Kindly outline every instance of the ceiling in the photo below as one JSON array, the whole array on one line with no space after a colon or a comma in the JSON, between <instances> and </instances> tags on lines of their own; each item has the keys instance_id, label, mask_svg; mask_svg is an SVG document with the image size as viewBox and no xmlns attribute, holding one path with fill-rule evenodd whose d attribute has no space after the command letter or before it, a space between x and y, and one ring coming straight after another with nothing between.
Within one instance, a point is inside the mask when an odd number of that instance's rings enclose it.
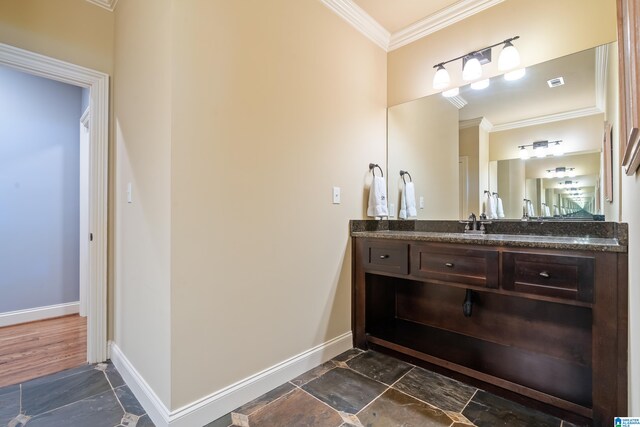
<instances>
[{"instance_id":1,"label":"ceiling","mask_svg":"<svg viewBox=\"0 0 640 427\"><path fill-rule=\"evenodd\" d=\"M388 31L394 33L406 27L458 2L460 0L353 0L354 2Z\"/></svg>"}]
</instances>

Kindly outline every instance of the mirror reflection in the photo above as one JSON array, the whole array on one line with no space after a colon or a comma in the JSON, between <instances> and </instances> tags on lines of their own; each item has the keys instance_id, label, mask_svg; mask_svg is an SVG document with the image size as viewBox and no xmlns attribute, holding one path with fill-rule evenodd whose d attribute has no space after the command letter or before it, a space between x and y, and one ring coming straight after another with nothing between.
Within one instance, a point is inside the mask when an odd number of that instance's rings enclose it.
<instances>
[{"instance_id":1,"label":"mirror reflection","mask_svg":"<svg viewBox=\"0 0 640 427\"><path fill-rule=\"evenodd\" d=\"M617 95L606 91L608 81L614 77L607 63L616 46L605 45L526 68L523 78L507 81L502 75L492 78L488 87L479 91L468 86L461 87L457 96L449 97L437 94L392 107L388 111L388 179L390 209L398 215L403 185L400 170L410 172L413 179L418 219L441 219L466 218L471 212L499 216L489 208L487 193L500 197L505 219L537 217L593 220L593 214L602 214L602 143L604 134L607 98Z\"/></svg>"}]
</instances>

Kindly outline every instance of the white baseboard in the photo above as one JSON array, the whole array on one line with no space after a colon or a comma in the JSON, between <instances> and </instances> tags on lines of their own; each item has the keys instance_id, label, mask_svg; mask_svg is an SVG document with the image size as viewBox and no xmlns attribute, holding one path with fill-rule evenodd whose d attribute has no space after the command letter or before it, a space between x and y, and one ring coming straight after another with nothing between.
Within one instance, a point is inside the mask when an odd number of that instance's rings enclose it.
<instances>
[{"instance_id":1,"label":"white baseboard","mask_svg":"<svg viewBox=\"0 0 640 427\"><path fill-rule=\"evenodd\" d=\"M264 370L191 403L172 411L167 408L129 361L115 343L110 343L112 359L114 364L134 394L145 409L154 423L159 427L188 427L204 425L280 385L352 348L352 333L348 332L344 334L292 357Z\"/></svg>"},{"instance_id":2,"label":"white baseboard","mask_svg":"<svg viewBox=\"0 0 640 427\"><path fill-rule=\"evenodd\" d=\"M79 302L72 302L61 304L27 309L9 312L0 313L0 327L41 320L56 317L79 313Z\"/></svg>"}]
</instances>

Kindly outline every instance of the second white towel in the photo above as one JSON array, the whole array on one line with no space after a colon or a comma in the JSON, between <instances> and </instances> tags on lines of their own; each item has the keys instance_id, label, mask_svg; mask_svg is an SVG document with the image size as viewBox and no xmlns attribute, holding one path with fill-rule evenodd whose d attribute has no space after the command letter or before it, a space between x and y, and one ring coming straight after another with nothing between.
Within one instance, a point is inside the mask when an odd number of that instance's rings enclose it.
<instances>
[{"instance_id":1,"label":"second white towel","mask_svg":"<svg viewBox=\"0 0 640 427\"><path fill-rule=\"evenodd\" d=\"M386 183L383 177L375 176L374 175L370 189L367 214L370 217L388 217L387 199L386 190Z\"/></svg>"},{"instance_id":2,"label":"second white towel","mask_svg":"<svg viewBox=\"0 0 640 427\"><path fill-rule=\"evenodd\" d=\"M401 203L399 215L400 219L405 219L418 216L417 215L415 196L415 188L413 182L407 182L409 183L404 183L401 196Z\"/></svg>"}]
</instances>

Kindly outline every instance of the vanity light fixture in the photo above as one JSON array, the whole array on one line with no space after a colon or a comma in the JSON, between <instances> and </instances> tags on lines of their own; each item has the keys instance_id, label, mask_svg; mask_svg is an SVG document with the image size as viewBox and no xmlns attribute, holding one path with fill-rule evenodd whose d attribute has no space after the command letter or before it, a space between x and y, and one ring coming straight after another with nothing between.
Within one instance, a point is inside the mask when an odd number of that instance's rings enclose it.
<instances>
[{"instance_id":1,"label":"vanity light fixture","mask_svg":"<svg viewBox=\"0 0 640 427\"><path fill-rule=\"evenodd\" d=\"M501 45L505 45L498 59L498 66L499 70L504 71L512 70L518 67L520 60L520 56L512 41L519 39L519 36L514 36L498 43L479 49L446 61L434 65L436 72L433 79L433 88L439 90L444 89L449 86L451 80L449 74L445 68L446 64L462 59L463 63L462 78L466 81L473 81L482 77L482 65L491 62L491 48ZM518 79L524 75L524 69L514 71L513 77L521 73Z\"/></svg>"},{"instance_id":2,"label":"vanity light fixture","mask_svg":"<svg viewBox=\"0 0 640 427\"><path fill-rule=\"evenodd\" d=\"M487 88L490 84L490 79L483 79L485 80L481 80L471 83L470 87L475 90L482 90Z\"/></svg>"},{"instance_id":3,"label":"vanity light fixture","mask_svg":"<svg viewBox=\"0 0 640 427\"><path fill-rule=\"evenodd\" d=\"M557 156L564 154L564 150L560 147L562 140L549 141L545 140L546 141L536 141L531 144L521 145L517 147L520 149L520 158L525 160L531 157L531 155L527 149L527 147L532 147L532 152L535 157L542 158L548 155L552 155Z\"/></svg>"},{"instance_id":4,"label":"vanity light fixture","mask_svg":"<svg viewBox=\"0 0 640 427\"><path fill-rule=\"evenodd\" d=\"M508 81L513 81L518 80L525 76L526 74L526 70L525 68L521 68L513 71L508 72L504 74L504 79Z\"/></svg>"},{"instance_id":5,"label":"vanity light fixture","mask_svg":"<svg viewBox=\"0 0 640 427\"><path fill-rule=\"evenodd\" d=\"M564 178L565 177L575 177L576 175L575 168L560 167L556 167L555 169L546 170L550 177ZM565 183L566 185L570 185L571 181L566 181Z\"/></svg>"}]
</instances>

